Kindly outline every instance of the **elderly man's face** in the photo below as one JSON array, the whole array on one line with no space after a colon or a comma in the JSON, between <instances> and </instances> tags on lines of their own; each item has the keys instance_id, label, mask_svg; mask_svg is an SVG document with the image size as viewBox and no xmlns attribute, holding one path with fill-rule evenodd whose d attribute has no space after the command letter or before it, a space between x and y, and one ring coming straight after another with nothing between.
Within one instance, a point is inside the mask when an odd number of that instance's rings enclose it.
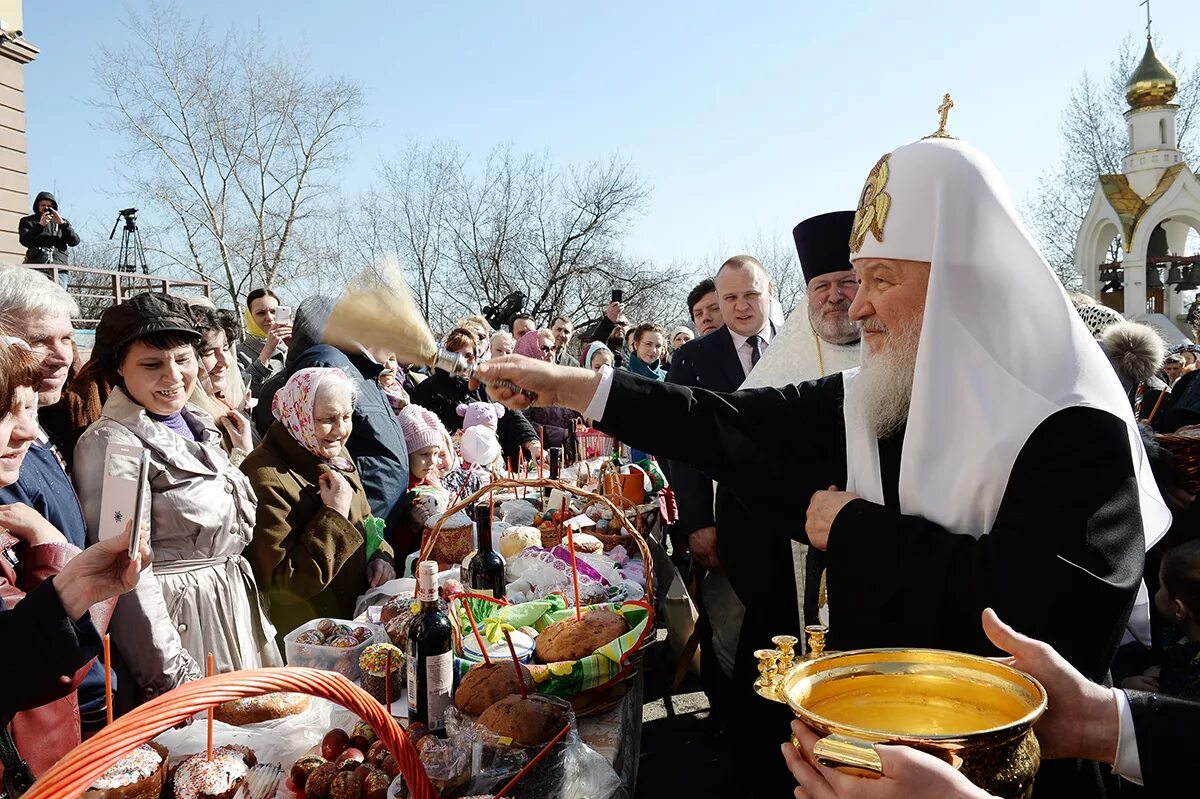
<instances>
[{"instance_id":1,"label":"elderly man's face","mask_svg":"<svg viewBox=\"0 0 1200 799\"><path fill-rule=\"evenodd\" d=\"M724 324L721 309L716 290L703 296L691 309L692 318L698 331L698 335L703 336L721 327Z\"/></svg>"},{"instance_id":2,"label":"elderly man's face","mask_svg":"<svg viewBox=\"0 0 1200 799\"><path fill-rule=\"evenodd\" d=\"M733 332L743 336L757 335L764 327L769 314L770 304L769 278L763 269L750 267L728 267L720 270L716 278L716 286L720 309L725 325Z\"/></svg>"},{"instance_id":3,"label":"elderly man's face","mask_svg":"<svg viewBox=\"0 0 1200 799\"><path fill-rule=\"evenodd\" d=\"M11 314L13 329L29 343L41 366L41 379L37 387L39 407L46 407L59 401L67 379L69 368L74 358L73 344L75 333L70 317L42 313L18 312Z\"/></svg>"},{"instance_id":4,"label":"elderly man's face","mask_svg":"<svg viewBox=\"0 0 1200 799\"><path fill-rule=\"evenodd\" d=\"M925 301L931 263L894 259L861 259L854 262L855 270L861 282L856 296L849 309L849 317L860 326L869 356L888 352L896 336L906 332L923 318Z\"/></svg>"},{"instance_id":5,"label":"elderly man's face","mask_svg":"<svg viewBox=\"0 0 1200 799\"><path fill-rule=\"evenodd\" d=\"M808 312L811 325L815 333L825 341L835 344L849 344L858 340L860 336L857 325L849 317L849 309L858 291L858 279L854 270L845 270L817 276L808 282Z\"/></svg>"}]
</instances>

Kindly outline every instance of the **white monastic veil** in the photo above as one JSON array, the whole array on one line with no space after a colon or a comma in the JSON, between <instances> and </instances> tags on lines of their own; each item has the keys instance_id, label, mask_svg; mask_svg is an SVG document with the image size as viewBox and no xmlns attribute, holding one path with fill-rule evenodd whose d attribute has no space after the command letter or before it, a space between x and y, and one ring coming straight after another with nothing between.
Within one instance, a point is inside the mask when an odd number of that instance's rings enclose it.
<instances>
[{"instance_id":1,"label":"white monastic veil","mask_svg":"<svg viewBox=\"0 0 1200 799\"><path fill-rule=\"evenodd\" d=\"M1112 369L1018 219L995 167L975 148L950 138L929 138L898 148L871 173L855 223L856 233L875 215L875 228L862 231L865 239L851 260L875 257L932 262L899 479L901 511L934 521L951 532L981 537L991 529L1019 451L1040 423L1059 410L1075 406L1093 407L1125 421L1141 493L1140 506L1147 549L1167 531L1172 518L1157 489L1128 400ZM854 371L845 373L848 489L877 504L883 501L877 442L868 432ZM1136 637L1148 643L1149 599L1143 584L1130 625Z\"/></svg>"}]
</instances>

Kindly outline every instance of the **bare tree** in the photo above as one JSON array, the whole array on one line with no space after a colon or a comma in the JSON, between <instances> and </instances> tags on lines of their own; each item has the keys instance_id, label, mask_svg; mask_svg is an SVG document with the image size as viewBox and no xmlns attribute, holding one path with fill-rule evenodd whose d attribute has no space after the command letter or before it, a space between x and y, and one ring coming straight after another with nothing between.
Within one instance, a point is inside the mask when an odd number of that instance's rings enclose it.
<instances>
[{"instance_id":1,"label":"bare tree","mask_svg":"<svg viewBox=\"0 0 1200 799\"><path fill-rule=\"evenodd\" d=\"M216 37L204 23L186 19L175 7L152 4L143 16L131 11L126 24L130 40L100 50L94 69L104 95L94 103L104 114L104 124L128 142L118 172L177 228L167 248L169 265L208 280L234 303L251 283L280 286L309 272L309 264L294 256L293 245L322 209L321 202L329 187L322 182L343 159L347 138L359 129L363 95L359 85L346 79L311 75L300 54L265 50L261 43L269 37L262 29Z\"/></svg>"},{"instance_id":2,"label":"bare tree","mask_svg":"<svg viewBox=\"0 0 1200 799\"><path fill-rule=\"evenodd\" d=\"M1123 91L1142 54L1141 42L1126 38L1106 77L1098 80L1085 73L1071 93L1060 123L1064 149L1062 160L1039 178L1037 188L1022 206L1021 211L1043 254L1062 282L1069 288L1078 288L1082 282L1074 267L1073 256L1078 232L1089 207L1099 175L1121 173L1123 158L1128 153L1127 126L1121 114L1128 108ZM1168 60L1179 75L1177 130L1179 147L1189 159L1200 150L1200 71L1197 64L1184 64L1178 55ZM1110 260L1120 260L1120 248L1114 244Z\"/></svg>"},{"instance_id":3,"label":"bare tree","mask_svg":"<svg viewBox=\"0 0 1200 799\"><path fill-rule=\"evenodd\" d=\"M526 297L524 310L545 322L556 312L581 321L600 313L613 287L622 287L631 306L646 305L646 312L672 304L661 299L674 293L678 274L627 256L621 248L629 223L642 211L649 192L628 162L613 158L574 169L558 169L548 157L515 153L510 146L498 146L477 164L448 142L428 145L414 144L381 166L379 183L361 201L370 210L355 250L358 262L371 263L387 253L396 253L404 264L415 298L435 329L444 329L459 317L497 303L515 291Z\"/></svg>"}]
</instances>

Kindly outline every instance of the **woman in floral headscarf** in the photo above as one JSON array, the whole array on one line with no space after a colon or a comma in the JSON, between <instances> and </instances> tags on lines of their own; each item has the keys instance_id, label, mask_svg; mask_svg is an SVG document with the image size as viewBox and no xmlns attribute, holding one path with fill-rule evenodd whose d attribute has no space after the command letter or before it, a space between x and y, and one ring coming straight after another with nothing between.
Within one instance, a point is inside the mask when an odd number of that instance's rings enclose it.
<instances>
[{"instance_id":1,"label":"woman in floral headscarf","mask_svg":"<svg viewBox=\"0 0 1200 799\"><path fill-rule=\"evenodd\" d=\"M259 500L253 541L247 553L259 586L270 596L270 615L281 636L316 617L352 618L356 598L367 590L395 577L391 548L383 541L382 524L371 516L366 495L345 444L350 434L356 388L344 371L334 368L299 369L274 396L272 410L275 419L261 443L241 464Z\"/></svg>"}]
</instances>

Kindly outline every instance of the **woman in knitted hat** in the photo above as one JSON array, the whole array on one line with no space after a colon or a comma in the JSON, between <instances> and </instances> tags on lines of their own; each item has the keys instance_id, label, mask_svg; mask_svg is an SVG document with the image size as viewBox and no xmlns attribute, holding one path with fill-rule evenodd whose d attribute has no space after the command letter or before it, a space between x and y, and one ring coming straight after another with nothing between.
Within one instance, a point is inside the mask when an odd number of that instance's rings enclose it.
<instances>
[{"instance_id":1,"label":"woman in knitted hat","mask_svg":"<svg viewBox=\"0 0 1200 799\"><path fill-rule=\"evenodd\" d=\"M200 337L186 303L164 294L142 293L104 311L96 331L95 357L113 389L104 404L102 416L83 433L75 449L74 476L92 542L100 532L105 473L119 465L107 456L112 444L144 449L149 453L150 522L154 571L119 600L110 630L128 675L120 683L132 688L132 702L140 703L205 674L204 660L212 652L217 672L282 665L273 627L263 611L251 566L242 554L252 538L257 503L249 482L225 454L214 418L188 403L197 382Z\"/></svg>"},{"instance_id":2,"label":"woman in knitted hat","mask_svg":"<svg viewBox=\"0 0 1200 799\"><path fill-rule=\"evenodd\" d=\"M297 370L273 397L272 411L275 420L258 448L241 464L258 498L258 510L249 557L259 584L270 598L270 615L281 636L316 617L352 618L357 596L395 576L391 547L383 541L382 524L372 517L365 490L345 444L350 435L357 388L342 369L319 367Z\"/></svg>"}]
</instances>

